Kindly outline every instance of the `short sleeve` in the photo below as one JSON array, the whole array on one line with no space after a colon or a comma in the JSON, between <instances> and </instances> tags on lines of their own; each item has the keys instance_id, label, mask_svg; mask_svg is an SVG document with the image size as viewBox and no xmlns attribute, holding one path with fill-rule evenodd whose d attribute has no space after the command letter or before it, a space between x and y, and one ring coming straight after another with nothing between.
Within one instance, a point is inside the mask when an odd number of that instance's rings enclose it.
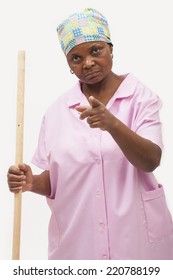
<instances>
[{"instance_id":1,"label":"short sleeve","mask_svg":"<svg viewBox=\"0 0 173 280\"><path fill-rule=\"evenodd\" d=\"M44 115L42 122L39 135L38 144L35 152L32 159L32 163L34 164L38 167L44 170L49 170L49 166L48 153L46 148L45 133L46 133L45 128L45 117Z\"/></svg>"},{"instance_id":2,"label":"short sleeve","mask_svg":"<svg viewBox=\"0 0 173 280\"><path fill-rule=\"evenodd\" d=\"M144 94L144 99L138 104L138 108L136 116L135 125L135 132L141 136L148 139L158 145L161 149L163 148L162 131L162 124L160 120L160 110L162 106L162 102L158 96L152 93L148 90L146 90L146 97Z\"/></svg>"}]
</instances>

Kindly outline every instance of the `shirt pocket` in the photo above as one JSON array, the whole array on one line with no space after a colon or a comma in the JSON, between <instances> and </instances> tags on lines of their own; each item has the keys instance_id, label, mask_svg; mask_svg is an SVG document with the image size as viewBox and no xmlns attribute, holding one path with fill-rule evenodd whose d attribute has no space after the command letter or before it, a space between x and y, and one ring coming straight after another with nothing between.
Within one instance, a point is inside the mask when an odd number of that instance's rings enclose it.
<instances>
[{"instance_id":1,"label":"shirt pocket","mask_svg":"<svg viewBox=\"0 0 173 280\"><path fill-rule=\"evenodd\" d=\"M167 205L163 188L163 186L159 184L159 188L151 191L143 192L142 194L142 198L143 202L146 221L147 226L148 238L149 242L155 242L160 240L164 238L170 234L173 230L173 225L171 216L169 211Z\"/></svg>"}]
</instances>

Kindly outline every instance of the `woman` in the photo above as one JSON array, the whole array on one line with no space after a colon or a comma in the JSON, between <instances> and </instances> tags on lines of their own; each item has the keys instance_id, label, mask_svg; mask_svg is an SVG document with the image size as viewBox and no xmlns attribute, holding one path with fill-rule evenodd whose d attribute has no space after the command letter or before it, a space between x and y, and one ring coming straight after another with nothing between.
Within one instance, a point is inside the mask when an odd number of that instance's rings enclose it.
<instances>
[{"instance_id":1,"label":"woman","mask_svg":"<svg viewBox=\"0 0 173 280\"><path fill-rule=\"evenodd\" d=\"M95 9L86 9L81 13L75 13L60 24L57 30L60 43L71 72L75 74L79 80L75 86L56 100L47 111L43 119L39 139L38 146L33 158L33 163L44 170L40 175L32 175L31 167L25 164L20 164L18 168L11 166L8 172L8 182L11 192L30 191L46 196L52 213L49 226L49 259L173 259L173 226L170 214L166 204L163 187L158 183L152 172L160 165L162 146L161 123L159 117L159 112L161 105L160 98L144 85L131 74L117 75L112 70L113 45L110 38L109 28L106 18Z\"/></svg>"}]
</instances>

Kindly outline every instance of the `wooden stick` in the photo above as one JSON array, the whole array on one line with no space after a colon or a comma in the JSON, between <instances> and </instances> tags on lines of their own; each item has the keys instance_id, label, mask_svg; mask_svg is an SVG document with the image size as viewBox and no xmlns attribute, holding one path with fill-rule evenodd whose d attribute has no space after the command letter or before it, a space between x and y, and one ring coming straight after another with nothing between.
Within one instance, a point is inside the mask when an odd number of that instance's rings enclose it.
<instances>
[{"instance_id":1,"label":"wooden stick","mask_svg":"<svg viewBox=\"0 0 173 280\"><path fill-rule=\"evenodd\" d=\"M17 92L17 102L16 123L16 164L18 167L18 164L23 162L23 139L24 117L24 100L25 78L25 51L18 51L18 71ZM12 260L16 260L20 259L20 243L21 221L21 217L22 195L22 190L18 193L14 194L14 214L13 235L13 241Z\"/></svg>"}]
</instances>

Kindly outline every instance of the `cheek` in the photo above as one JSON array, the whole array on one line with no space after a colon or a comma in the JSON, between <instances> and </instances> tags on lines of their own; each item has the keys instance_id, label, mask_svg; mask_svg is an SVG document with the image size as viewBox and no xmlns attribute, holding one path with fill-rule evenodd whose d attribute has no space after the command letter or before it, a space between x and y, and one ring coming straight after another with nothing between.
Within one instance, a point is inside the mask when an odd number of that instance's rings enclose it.
<instances>
[{"instance_id":1,"label":"cheek","mask_svg":"<svg viewBox=\"0 0 173 280\"><path fill-rule=\"evenodd\" d=\"M76 76L79 78L82 76L82 68L78 66L79 67L73 67L71 68Z\"/></svg>"},{"instance_id":2,"label":"cheek","mask_svg":"<svg viewBox=\"0 0 173 280\"><path fill-rule=\"evenodd\" d=\"M105 70L105 72L109 72L112 68L113 64L112 57L108 56L106 60L105 59L106 62L103 67Z\"/></svg>"}]
</instances>

